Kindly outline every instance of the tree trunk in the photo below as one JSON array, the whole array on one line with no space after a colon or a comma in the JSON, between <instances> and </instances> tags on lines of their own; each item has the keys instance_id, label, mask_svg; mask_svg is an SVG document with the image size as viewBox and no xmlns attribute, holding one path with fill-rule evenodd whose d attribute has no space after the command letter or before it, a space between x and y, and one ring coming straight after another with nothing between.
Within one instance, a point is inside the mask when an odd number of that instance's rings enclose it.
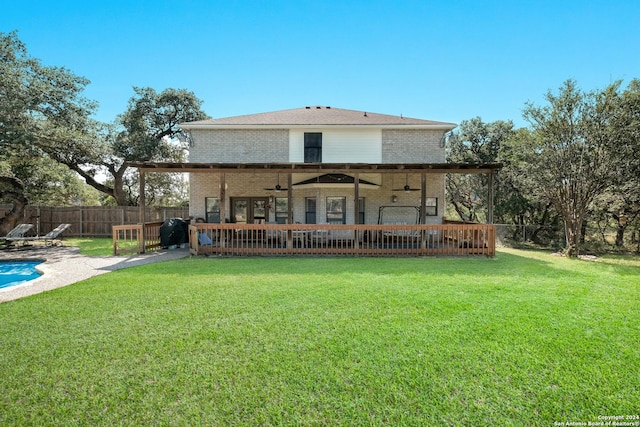
<instances>
[{"instance_id":1,"label":"tree trunk","mask_svg":"<svg viewBox=\"0 0 640 427\"><path fill-rule=\"evenodd\" d=\"M622 247L624 243L624 235L625 229L626 227L624 225L618 224L616 235L615 246L618 247Z\"/></svg>"},{"instance_id":2,"label":"tree trunk","mask_svg":"<svg viewBox=\"0 0 640 427\"><path fill-rule=\"evenodd\" d=\"M4 236L9 231L14 228L19 220L23 215L28 201L24 194L24 184L19 179L12 177L4 177L0 176L0 194L1 198L12 202L13 205L11 210L4 216L6 217L0 219L0 234Z\"/></svg>"},{"instance_id":3,"label":"tree trunk","mask_svg":"<svg viewBox=\"0 0 640 427\"><path fill-rule=\"evenodd\" d=\"M126 206L130 205L127 193L124 188L124 176L126 169L128 168L124 165L117 169L114 167L109 167L109 170L113 177L114 181L113 190L111 194L114 198L118 206Z\"/></svg>"},{"instance_id":4,"label":"tree trunk","mask_svg":"<svg viewBox=\"0 0 640 427\"><path fill-rule=\"evenodd\" d=\"M566 242L566 246L564 252L566 256L573 257L577 257L579 253L580 242L581 238L582 221L576 220L569 220L565 222Z\"/></svg>"}]
</instances>

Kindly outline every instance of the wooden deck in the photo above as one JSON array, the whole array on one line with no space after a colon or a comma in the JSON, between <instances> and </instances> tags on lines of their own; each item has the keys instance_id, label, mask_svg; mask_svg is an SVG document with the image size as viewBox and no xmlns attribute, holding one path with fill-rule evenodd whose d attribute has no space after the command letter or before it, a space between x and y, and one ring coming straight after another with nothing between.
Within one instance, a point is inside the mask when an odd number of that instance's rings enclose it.
<instances>
[{"instance_id":1,"label":"wooden deck","mask_svg":"<svg viewBox=\"0 0 640 427\"><path fill-rule=\"evenodd\" d=\"M199 223L189 225L189 247L192 255L209 254L231 256L376 256L384 257L403 256L445 256L482 255L491 257L495 256L495 225L479 224L407 225L381 225L275 224L222 224ZM154 223L113 226L113 246L115 255L146 252L160 248L159 230L162 223Z\"/></svg>"},{"instance_id":2,"label":"wooden deck","mask_svg":"<svg viewBox=\"0 0 640 427\"><path fill-rule=\"evenodd\" d=\"M495 225L481 224L415 225L380 225L274 224L218 224L203 223L189 225L190 252L194 255L205 254L251 256L294 256L298 255L321 256L418 256L495 255Z\"/></svg>"}]
</instances>

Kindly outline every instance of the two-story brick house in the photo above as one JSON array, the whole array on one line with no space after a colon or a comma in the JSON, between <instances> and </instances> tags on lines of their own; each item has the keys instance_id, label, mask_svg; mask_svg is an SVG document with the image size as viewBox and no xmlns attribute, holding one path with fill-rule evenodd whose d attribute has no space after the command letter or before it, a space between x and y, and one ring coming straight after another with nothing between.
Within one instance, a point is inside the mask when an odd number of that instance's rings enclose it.
<instances>
[{"instance_id":1,"label":"two-story brick house","mask_svg":"<svg viewBox=\"0 0 640 427\"><path fill-rule=\"evenodd\" d=\"M393 165L441 164L445 162L445 138L456 124L320 106L314 106L295 109L186 123L181 125L190 135L191 144L189 160L195 163L348 164ZM420 175L413 173L381 173L372 168L357 171L359 184L358 215L356 220L354 174L346 170L328 173L321 169L310 171L304 169L291 171L293 221L300 223L378 223L382 215L385 221L407 222L419 219L416 213L420 206ZM281 172L269 173L226 174L225 183L225 219L231 222L286 222L288 213L287 194L289 175ZM220 222L220 175L203 172L190 174L190 211L192 216ZM426 223L441 224L444 204L444 174L435 173L428 176L426 192ZM403 210L400 206L417 208Z\"/></svg>"},{"instance_id":2,"label":"two-story brick house","mask_svg":"<svg viewBox=\"0 0 640 427\"><path fill-rule=\"evenodd\" d=\"M320 106L184 123L180 126L187 133L190 149L188 163L133 163L141 173L141 212L144 205L144 178L146 173L181 171L190 174L190 246L193 253L292 255L300 254L361 255L440 255L470 253L493 254L495 249L495 227L478 224L443 224L445 206L444 181L446 173L482 173L488 175L490 199L494 172L501 167L497 164L452 164L445 161L446 142L456 124ZM487 218L492 222L491 201Z\"/></svg>"}]
</instances>

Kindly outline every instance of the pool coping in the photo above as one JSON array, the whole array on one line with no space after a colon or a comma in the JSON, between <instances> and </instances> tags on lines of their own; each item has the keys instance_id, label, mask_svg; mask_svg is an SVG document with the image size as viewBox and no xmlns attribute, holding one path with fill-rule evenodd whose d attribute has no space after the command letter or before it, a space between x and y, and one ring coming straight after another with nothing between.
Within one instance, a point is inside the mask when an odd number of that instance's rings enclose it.
<instances>
[{"instance_id":1,"label":"pool coping","mask_svg":"<svg viewBox=\"0 0 640 427\"><path fill-rule=\"evenodd\" d=\"M117 270L145 264L189 257L189 249L159 250L146 254L127 256L91 256L81 255L78 247L57 246L59 247L34 247L27 249L0 249L0 261L25 261L32 260L43 261L37 268L43 273L40 277L17 285L4 288L0 288L0 303L14 300L70 285L95 276Z\"/></svg>"}]
</instances>

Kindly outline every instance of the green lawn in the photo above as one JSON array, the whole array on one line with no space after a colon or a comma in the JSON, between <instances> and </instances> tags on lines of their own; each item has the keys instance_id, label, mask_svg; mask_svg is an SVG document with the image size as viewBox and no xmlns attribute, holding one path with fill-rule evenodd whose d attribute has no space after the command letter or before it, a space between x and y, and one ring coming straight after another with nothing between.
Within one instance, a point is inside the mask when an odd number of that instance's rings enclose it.
<instances>
[{"instance_id":1,"label":"green lawn","mask_svg":"<svg viewBox=\"0 0 640 427\"><path fill-rule=\"evenodd\" d=\"M534 251L503 250L494 258L373 259L357 258L192 258L116 271L67 287L0 305L0 425L310 425L549 426L562 422L598 422L601 416L636 416L640 411L640 259L628 257L605 257L596 262L568 259Z\"/></svg>"},{"instance_id":2,"label":"green lawn","mask_svg":"<svg viewBox=\"0 0 640 427\"><path fill-rule=\"evenodd\" d=\"M84 255L93 256L108 256L113 255L113 240L110 238L88 238L72 238L64 239L63 244L66 246L75 246L80 248L80 252Z\"/></svg>"}]
</instances>

